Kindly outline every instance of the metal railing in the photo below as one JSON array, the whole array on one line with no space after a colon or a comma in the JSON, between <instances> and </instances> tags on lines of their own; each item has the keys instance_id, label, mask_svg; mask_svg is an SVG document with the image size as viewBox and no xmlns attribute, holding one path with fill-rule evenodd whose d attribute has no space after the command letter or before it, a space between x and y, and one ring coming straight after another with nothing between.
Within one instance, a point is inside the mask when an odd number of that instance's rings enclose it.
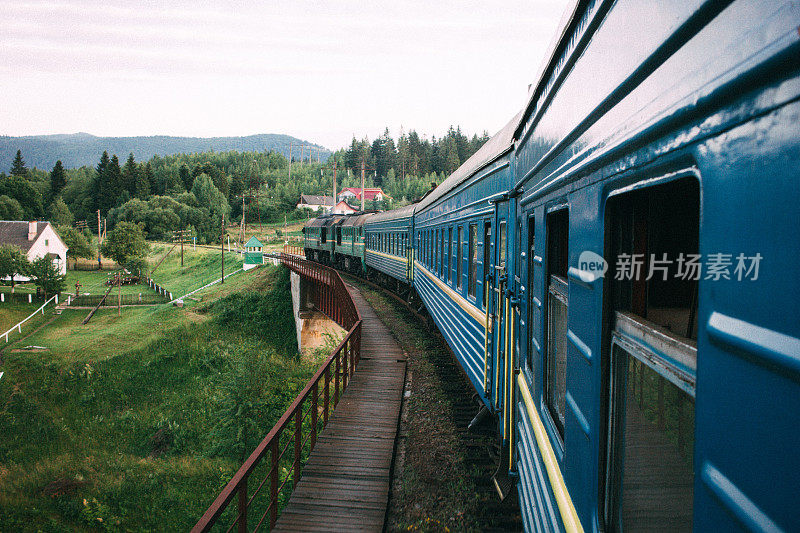
<instances>
[{"instance_id":1,"label":"metal railing","mask_svg":"<svg viewBox=\"0 0 800 533\"><path fill-rule=\"evenodd\" d=\"M348 330L346 335L314 375L268 434L251 454L193 528L193 532L210 531L222 517L231 521L228 526L222 525L224 531L248 532L248 510L256 521L253 531L257 531L267 520L270 528L275 525L282 502L286 502L300 477L303 461L316 444L317 436L324 428L356 368L360 357L361 335L361 317L344 283L335 270L286 253L280 253L280 260L288 268L303 277L303 282L312 284L309 290L314 307ZM256 477L260 472L262 476L251 495L248 490L250 477ZM237 502L236 509L228 509L235 496ZM263 459L267 467L256 471ZM268 495L261 493L266 487L269 491Z\"/></svg>"},{"instance_id":2,"label":"metal railing","mask_svg":"<svg viewBox=\"0 0 800 533\"><path fill-rule=\"evenodd\" d=\"M289 244L285 244L283 248L283 253L290 255L299 256L304 257L304 250L301 246L297 246Z\"/></svg>"}]
</instances>

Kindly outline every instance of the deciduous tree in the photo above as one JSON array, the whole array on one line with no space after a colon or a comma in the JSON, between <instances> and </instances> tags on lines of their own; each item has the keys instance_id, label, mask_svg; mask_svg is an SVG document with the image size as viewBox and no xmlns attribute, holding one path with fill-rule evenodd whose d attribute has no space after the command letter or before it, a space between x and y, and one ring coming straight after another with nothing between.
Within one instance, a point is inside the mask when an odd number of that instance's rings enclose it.
<instances>
[{"instance_id":1,"label":"deciduous tree","mask_svg":"<svg viewBox=\"0 0 800 533\"><path fill-rule=\"evenodd\" d=\"M30 273L36 286L40 288L44 293L45 299L50 295L57 294L64 290L66 283L66 275L60 273L59 269L48 256L44 256L33 261L30 267Z\"/></svg>"},{"instance_id":2,"label":"deciduous tree","mask_svg":"<svg viewBox=\"0 0 800 533\"><path fill-rule=\"evenodd\" d=\"M108 234L105 239L101 248L102 254L112 259L120 265L126 265L131 260L145 257L149 250L149 244L146 242L143 229L143 225L125 221L120 221Z\"/></svg>"},{"instance_id":3,"label":"deciduous tree","mask_svg":"<svg viewBox=\"0 0 800 533\"><path fill-rule=\"evenodd\" d=\"M9 244L0 246L0 278L10 278L12 287L11 292L14 293L16 283L15 276L27 276L31 265L19 247Z\"/></svg>"}]
</instances>

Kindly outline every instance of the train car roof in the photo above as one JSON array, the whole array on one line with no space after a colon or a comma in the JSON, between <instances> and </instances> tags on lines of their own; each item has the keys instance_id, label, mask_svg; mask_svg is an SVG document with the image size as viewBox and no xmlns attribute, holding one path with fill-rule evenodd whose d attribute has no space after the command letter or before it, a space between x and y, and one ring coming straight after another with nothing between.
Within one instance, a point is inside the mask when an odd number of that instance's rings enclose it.
<instances>
[{"instance_id":1,"label":"train car roof","mask_svg":"<svg viewBox=\"0 0 800 533\"><path fill-rule=\"evenodd\" d=\"M545 100L552 89L550 85L550 80L556 78L565 65L564 57L571 52L570 45L575 46L573 36L576 32L581 17L587 8L585 0L571 0L565 9L559 22L558 28L549 46L532 85L528 101L523 109L522 114L513 134L514 139L520 139L524 134L527 119L536 109L539 102Z\"/></svg>"},{"instance_id":2,"label":"train car roof","mask_svg":"<svg viewBox=\"0 0 800 533\"><path fill-rule=\"evenodd\" d=\"M513 146L514 133L522 116L522 111L511 119L507 124L429 194L418 203L420 210L430 205L483 168L511 150Z\"/></svg>"},{"instance_id":3,"label":"train car roof","mask_svg":"<svg viewBox=\"0 0 800 533\"><path fill-rule=\"evenodd\" d=\"M348 215L345 219L342 224L343 227L355 227L363 225L366 220L374 215L374 213L361 213L357 214Z\"/></svg>"},{"instance_id":4,"label":"train car roof","mask_svg":"<svg viewBox=\"0 0 800 533\"><path fill-rule=\"evenodd\" d=\"M398 219L412 216L414 214L415 208L420 204L416 203L396 209L377 213L369 219L369 223L374 223Z\"/></svg>"},{"instance_id":5,"label":"train car roof","mask_svg":"<svg viewBox=\"0 0 800 533\"><path fill-rule=\"evenodd\" d=\"M325 215L313 219L308 222L305 227L326 227L334 225L341 223L343 219L343 215Z\"/></svg>"}]
</instances>

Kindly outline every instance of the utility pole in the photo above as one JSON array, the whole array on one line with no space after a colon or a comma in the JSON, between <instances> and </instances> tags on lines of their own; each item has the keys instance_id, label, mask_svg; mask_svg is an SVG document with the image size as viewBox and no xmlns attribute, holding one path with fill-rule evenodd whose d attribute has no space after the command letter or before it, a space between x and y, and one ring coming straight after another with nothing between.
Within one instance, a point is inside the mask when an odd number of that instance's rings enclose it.
<instances>
[{"instance_id":1,"label":"utility pole","mask_svg":"<svg viewBox=\"0 0 800 533\"><path fill-rule=\"evenodd\" d=\"M102 271L101 250L102 241L102 237L101 218L100 211L98 208L97 212L98 230L98 269Z\"/></svg>"},{"instance_id":2,"label":"utility pole","mask_svg":"<svg viewBox=\"0 0 800 533\"><path fill-rule=\"evenodd\" d=\"M242 217L241 221L240 240L242 247L244 243L245 231L246 227L245 202L245 196L243 193L242 198Z\"/></svg>"},{"instance_id":3,"label":"utility pole","mask_svg":"<svg viewBox=\"0 0 800 533\"><path fill-rule=\"evenodd\" d=\"M365 162L362 158L361 171L361 211L363 212L365 208Z\"/></svg>"},{"instance_id":4,"label":"utility pole","mask_svg":"<svg viewBox=\"0 0 800 533\"><path fill-rule=\"evenodd\" d=\"M224 284L224 246L225 242L224 234L225 236L224 217L224 213L222 216L221 243L221 271L222 275L221 280L221 284Z\"/></svg>"},{"instance_id":5,"label":"utility pole","mask_svg":"<svg viewBox=\"0 0 800 533\"><path fill-rule=\"evenodd\" d=\"M334 161L333 174L333 205L331 206L331 210L336 205L337 195L337 168L336 161Z\"/></svg>"},{"instance_id":6,"label":"utility pole","mask_svg":"<svg viewBox=\"0 0 800 533\"><path fill-rule=\"evenodd\" d=\"M290 142L289 159L289 170L288 175L290 181L291 179L291 175L292 155L292 142Z\"/></svg>"}]
</instances>

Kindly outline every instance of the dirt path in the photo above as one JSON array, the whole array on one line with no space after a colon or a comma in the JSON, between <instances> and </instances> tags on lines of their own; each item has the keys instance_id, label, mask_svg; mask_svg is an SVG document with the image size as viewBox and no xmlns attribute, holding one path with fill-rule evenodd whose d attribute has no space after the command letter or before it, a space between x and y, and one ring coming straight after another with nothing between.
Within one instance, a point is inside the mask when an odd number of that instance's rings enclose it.
<instances>
[{"instance_id":1,"label":"dirt path","mask_svg":"<svg viewBox=\"0 0 800 533\"><path fill-rule=\"evenodd\" d=\"M407 309L391 297L364 284L356 282L365 297L409 356L405 398L402 414L387 521L387 531L521 531L522 525L515 493L501 504L490 481L497 463L497 445L491 421L483 424L477 432L467 432L466 427L477 411L477 404L473 397L474 391L455 363L442 338Z\"/></svg>"}]
</instances>

